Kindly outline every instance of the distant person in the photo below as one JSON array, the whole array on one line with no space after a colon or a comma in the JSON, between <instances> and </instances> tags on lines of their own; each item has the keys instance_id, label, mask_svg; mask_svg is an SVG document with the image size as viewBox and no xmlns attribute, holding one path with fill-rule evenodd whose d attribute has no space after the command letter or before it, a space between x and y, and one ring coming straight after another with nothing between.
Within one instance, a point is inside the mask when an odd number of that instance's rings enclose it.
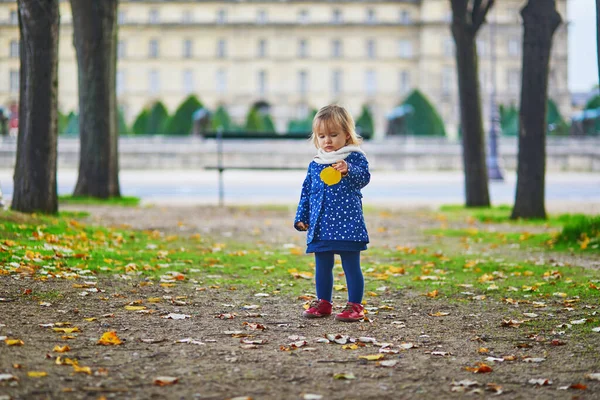
<instances>
[{"instance_id":1,"label":"distant person","mask_svg":"<svg viewBox=\"0 0 600 400\"><path fill-rule=\"evenodd\" d=\"M364 281L360 264L360 252L367 249L369 239L363 215L361 189L369 183L370 175L367 158L359 146L362 139L356 134L354 121L348 110L336 105L322 107L313 119L311 140L318 150L313 160L309 165L307 175L303 184L299 203L293 227L300 231L307 231L307 253L315 253L316 269L315 273L317 298L303 313L303 317L312 318L328 317L332 312L332 301L334 254L340 255L348 289L348 302L342 313L336 315L335 319L346 322L354 322L364 319L364 308L361 304L364 290Z\"/></svg>"}]
</instances>

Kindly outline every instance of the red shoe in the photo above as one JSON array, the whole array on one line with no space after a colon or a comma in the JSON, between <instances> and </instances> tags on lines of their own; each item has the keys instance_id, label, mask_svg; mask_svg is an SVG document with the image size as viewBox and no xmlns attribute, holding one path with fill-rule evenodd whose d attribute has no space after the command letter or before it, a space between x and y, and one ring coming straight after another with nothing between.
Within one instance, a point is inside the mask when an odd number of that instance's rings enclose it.
<instances>
[{"instance_id":1,"label":"red shoe","mask_svg":"<svg viewBox=\"0 0 600 400\"><path fill-rule=\"evenodd\" d=\"M340 313L336 315L335 319L340 321L347 322L356 322L361 320L365 317L363 312L364 308L361 304L357 303L348 302L344 310Z\"/></svg>"},{"instance_id":2,"label":"red shoe","mask_svg":"<svg viewBox=\"0 0 600 400\"><path fill-rule=\"evenodd\" d=\"M321 300L315 300L311 303L309 308L303 312L303 316L307 318L317 318L326 317L331 315L332 309L332 303L328 301L320 299Z\"/></svg>"}]
</instances>

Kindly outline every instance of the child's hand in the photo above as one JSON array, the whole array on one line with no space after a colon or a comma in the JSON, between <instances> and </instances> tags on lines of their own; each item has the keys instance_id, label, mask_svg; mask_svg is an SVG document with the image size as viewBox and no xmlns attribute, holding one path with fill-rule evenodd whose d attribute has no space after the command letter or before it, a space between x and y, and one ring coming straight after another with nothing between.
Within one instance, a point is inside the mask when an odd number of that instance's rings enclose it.
<instances>
[{"instance_id":1,"label":"child's hand","mask_svg":"<svg viewBox=\"0 0 600 400\"><path fill-rule=\"evenodd\" d=\"M300 230L300 231L304 231L308 230L308 225L301 221L296 223L296 228Z\"/></svg>"},{"instance_id":2,"label":"child's hand","mask_svg":"<svg viewBox=\"0 0 600 400\"><path fill-rule=\"evenodd\" d=\"M348 172L348 167L347 163L343 160L341 160L331 165L333 168L339 171L342 175L346 175Z\"/></svg>"}]
</instances>

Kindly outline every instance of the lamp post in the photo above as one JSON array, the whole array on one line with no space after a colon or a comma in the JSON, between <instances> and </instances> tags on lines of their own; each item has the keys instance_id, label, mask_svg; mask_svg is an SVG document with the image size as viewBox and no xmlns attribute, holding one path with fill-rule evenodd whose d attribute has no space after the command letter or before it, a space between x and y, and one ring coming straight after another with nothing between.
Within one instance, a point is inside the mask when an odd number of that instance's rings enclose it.
<instances>
[{"instance_id":1,"label":"lamp post","mask_svg":"<svg viewBox=\"0 0 600 400\"><path fill-rule=\"evenodd\" d=\"M498 163L498 135L500 130L499 118L496 101L496 52L495 45L496 25L495 8L490 11L493 15L492 21L490 23L489 37L490 47L490 69L491 81L490 100L490 118L489 141L489 147L487 157L488 176L489 180L502 181L504 180L502 172Z\"/></svg>"}]
</instances>

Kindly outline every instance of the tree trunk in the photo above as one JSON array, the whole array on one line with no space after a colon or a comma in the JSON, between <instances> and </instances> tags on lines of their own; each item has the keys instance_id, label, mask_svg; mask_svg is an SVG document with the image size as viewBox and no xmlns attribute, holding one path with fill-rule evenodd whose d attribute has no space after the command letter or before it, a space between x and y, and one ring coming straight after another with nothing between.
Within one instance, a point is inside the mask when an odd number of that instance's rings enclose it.
<instances>
[{"instance_id":1,"label":"tree trunk","mask_svg":"<svg viewBox=\"0 0 600 400\"><path fill-rule=\"evenodd\" d=\"M451 28L456 46L456 59L460 107L463 155L463 165L465 177L466 207L489 207L490 203L483 123L482 118L478 68L478 60L476 48L476 39L477 33L489 9L493 5L493 1L489 1L483 9L480 1L472 10L468 10L469 0L451 0L453 19Z\"/></svg>"},{"instance_id":2,"label":"tree trunk","mask_svg":"<svg viewBox=\"0 0 600 400\"><path fill-rule=\"evenodd\" d=\"M56 174L57 176L58 85L59 0L18 0L20 39L20 86L19 123L16 164L14 176L14 191L11 208L17 211L30 212L56 213L58 209Z\"/></svg>"},{"instance_id":3,"label":"tree trunk","mask_svg":"<svg viewBox=\"0 0 600 400\"><path fill-rule=\"evenodd\" d=\"M596 19L597 41L597 52L598 74L598 79L599 77L598 83L600 87L600 0L596 0Z\"/></svg>"},{"instance_id":4,"label":"tree trunk","mask_svg":"<svg viewBox=\"0 0 600 400\"><path fill-rule=\"evenodd\" d=\"M74 195L79 196L91 196L101 198L120 196L118 172L118 114L116 96L116 58L117 36L117 12L118 0L70 0L73 15L74 39L78 64L78 71L80 142L80 154L79 173Z\"/></svg>"},{"instance_id":5,"label":"tree trunk","mask_svg":"<svg viewBox=\"0 0 600 400\"><path fill-rule=\"evenodd\" d=\"M523 62L520 113L519 142L516 197L511 218L546 218L545 203L545 172L546 150L546 113L549 67L553 35L562 20L556 9L555 0L529 0L521 12L524 27L523 46Z\"/></svg>"}]
</instances>

